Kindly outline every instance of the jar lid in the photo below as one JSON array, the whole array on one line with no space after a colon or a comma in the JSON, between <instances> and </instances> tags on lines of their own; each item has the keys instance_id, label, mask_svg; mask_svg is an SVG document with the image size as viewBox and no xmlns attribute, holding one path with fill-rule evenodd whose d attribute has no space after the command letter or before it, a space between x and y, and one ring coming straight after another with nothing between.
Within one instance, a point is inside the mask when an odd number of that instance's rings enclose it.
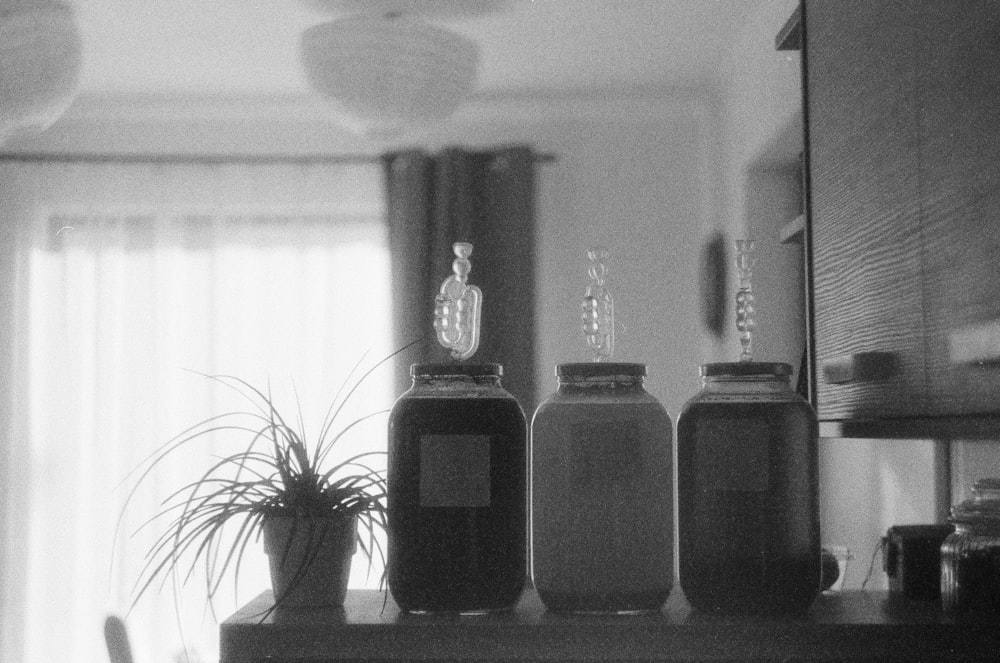
<instances>
[{"instance_id":1,"label":"jar lid","mask_svg":"<svg viewBox=\"0 0 1000 663\"><path fill-rule=\"evenodd\" d=\"M979 501L1000 499L1000 478L982 478L975 481L971 490L974 500Z\"/></svg>"},{"instance_id":2,"label":"jar lid","mask_svg":"<svg viewBox=\"0 0 1000 663\"><path fill-rule=\"evenodd\" d=\"M1000 500L989 500L977 502L969 500L952 507L949 522L961 524L984 524L993 526L1000 525Z\"/></svg>"},{"instance_id":3,"label":"jar lid","mask_svg":"<svg viewBox=\"0 0 1000 663\"><path fill-rule=\"evenodd\" d=\"M605 362L581 362L560 364L556 368L556 376L562 378L580 378L621 375L641 377L646 375L646 365L639 363Z\"/></svg>"},{"instance_id":4,"label":"jar lid","mask_svg":"<svg viewBox=\"0 0 1000 663\"><path fill-rule=\"evenodd\" d=\"M1000 524L1000 479L994 478L978 479L971 490L972 497L952 507L949 521L954 523L971 524L981 523L995 526Z\"/></svg>"},{"instance_id":5,"label":"jar lid","mask_svg":"<svg viewBox=\"0 0 1000 663\"><path fill-rule=\"evenodd\" d=\"M774 362L720 362L700 365L700 374L704 377L729 375L738 376L769 375L784 377L790 376L792 372L792 366L786 363Z\"/></svg>"},{"instance_id":6,"label":"jar lid","mask_svg":"<svg viewBox=\"0 0 1000 663\"><path fill-rule=\"evenodd\" d=\"M417 363L410 366L410 377L438 377L451 376L474 377L502 377L503 373L502 365L497 363L480 363L476 364L454 363Z\"/></svg>"}]
</instances>

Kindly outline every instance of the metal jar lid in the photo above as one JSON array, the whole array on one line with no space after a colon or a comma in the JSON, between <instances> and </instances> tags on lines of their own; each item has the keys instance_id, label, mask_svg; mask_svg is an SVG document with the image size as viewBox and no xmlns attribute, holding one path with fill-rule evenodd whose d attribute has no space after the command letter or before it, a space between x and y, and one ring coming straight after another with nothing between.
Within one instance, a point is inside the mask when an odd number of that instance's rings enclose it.
<instances>
[{"instance_id":1,"label":"metal jar lid","mask_svg":"<svg viewBox=\"0 0 1000 663\"><path fill-rule=\"evenodd\" d=\"M502 365L498 363L480 363L476 364L456 363L419 363L411 365L410 370L411 377L445 377L449 376L464 377L502 377L503 373Z\"/></svg>"},{"instance_id":2,"label":"metal jar lid","mask_svg":"<svg viewBox=\"0 0 1000 663\"><path fill-rule=\"evenodd\" d=\"M646 375L646 365L639 363L605 362L582 362L578 363L567 363L556 365L556 375L560 378L582 378L612 376L617 375L635 377L642 377Z\"/></svg>"},{"instance_id":3,"label":"metal jar lid","mask_svg":"<svg viewBox=\"0 0 1000 663\"><path fill-rule=\"evenodd\" d=\"M728 375L735 376L745 376L766 375L784 377L792 375L792 366L786 363L774 362L720 362L700 365L700 376L707 377Z\"/></svg>"},{"instance_id":4,"label":"metal jar lid","mask_svg":"<svg viewBox=\"0 0 1000 663\"><path fill-rule=\"evenodd\" d=\"M1000 478L984 478L976 481L971 491L972 497L952 507L948 521L956 524L981 525L991 528L1000 527Z\"/></svg>"}]
</instances>

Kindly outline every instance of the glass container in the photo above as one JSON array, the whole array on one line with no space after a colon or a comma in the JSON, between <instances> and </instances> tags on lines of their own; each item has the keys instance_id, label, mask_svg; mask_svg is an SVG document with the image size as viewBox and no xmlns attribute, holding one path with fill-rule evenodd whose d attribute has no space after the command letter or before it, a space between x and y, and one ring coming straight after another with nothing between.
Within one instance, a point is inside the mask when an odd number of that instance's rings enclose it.
<instances>
[{"instance_id":1,"label":"glass container","mask_svg":"<svg viewBox=\"0 0 1000 663\"><path fill-rule=\"evenodd\" d=\"M949 521L956 528L941 544L941 593L943 610L952 613L979 612L1000 614L1000 478L979 479L972 487L972 498L952 507Z\"/></svg>"},{"instance_id":2,"label":"glass container","mask_svg":"<svg viewBox=\"0 0 1000 663\"><path fill-rule=\"evenodd\" d=\"M531 532L532 578L543 604L552 611L629 613L659 610L673 587L672 423L664 407L643 388L644 365L636 363L566 363L557 367L558 390L538 407L531 425Z\"/></svg>"},{"instance_id":3,"label":"glass container","mask_svg":"<svg viewBox=\"0 0 1000 663\"><path fill-rule=\"evenodd\" d=\"M821 590L821 555L818 501L817 453L817 420L811 405L789 387L789 364L745 361L736 363L714 363L701 366L703 389L686 404L678 419L677 456L680 584L689 603L699 611L714 614L756 615L797 613L807 610Z\"/></svg>"},{"instance_id":4,"label":"glass container","mask_svg":"<svg viewBox=\"0 0 1000 663\"><path fill-rule=\"evenodd\" d=\"M398 606L406 612L488 612L512 608L522 592L526 578L526 500L527 432L525 416L515 398L501 386L502 367L497 364L417 364L411 367L413 386L398 399L390 413L388 449L388 528L387 571L389 588Z\"/></svg>"}]
</instances>

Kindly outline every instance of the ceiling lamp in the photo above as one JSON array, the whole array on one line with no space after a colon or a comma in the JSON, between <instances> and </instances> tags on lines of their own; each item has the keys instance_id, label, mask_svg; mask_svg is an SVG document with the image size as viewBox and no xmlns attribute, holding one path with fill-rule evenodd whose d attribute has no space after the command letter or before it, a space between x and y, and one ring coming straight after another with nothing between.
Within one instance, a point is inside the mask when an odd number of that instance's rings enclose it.
<instances>
[{"instance_id":1,"label":"ceiling lamp","mask_svg":"<svg viewBox=\"0 0 1000 663\"><path fill-rule=\"evenodd\" d=\"M459 18L479 17L504 9L506 5L510 4L510 0L300 0L300 4L313 11L332 16L350 14L376 14L380 15L405 13L424 17Z\"/></svg>"},{"instance_id":2,"label":"ceiling lamp","mask_svg":"<svg viewBox=\"0 0 1000 663\"><path fill-rule=\"evenodd\" d=\"M318 24L305 30L301 38L300 55L307 79L312 87L330 100L345 126L352 131L373 138L388 138L398 135L404 130L439 121L450 116L475 87L479 65L479 47L473 41L454 32L434 26L418 18L393 12L386 15L358 14Z\"/></svg>"},{"instance_id":3,"label":"ceiling lamp","mask_svg":"<svg viewBox=\"0 0 1000 663\"><path fill-rule=\"evenodd\" d=\"M0 144L15 135L40 131L51 125L71 104L79 84L82 46L73 11L67 3L56 0L0 0Z\"/></svg>"}]
</instances>

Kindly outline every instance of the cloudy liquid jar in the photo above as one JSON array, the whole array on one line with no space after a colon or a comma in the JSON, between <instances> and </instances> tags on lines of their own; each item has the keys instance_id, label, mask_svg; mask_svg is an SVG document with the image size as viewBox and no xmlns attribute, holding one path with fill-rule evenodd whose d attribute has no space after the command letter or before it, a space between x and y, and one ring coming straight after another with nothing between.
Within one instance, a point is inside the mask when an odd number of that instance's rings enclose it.
<instances>
[{"instance_id":1,"label":"cloudy liquid jar","mask_svg":"<svg viewBox=\"0 0 1000 663\"><path fill-rule=\"evenodd\" d=\"M706 364L701 367L703 389L687 403L679 416L677 448L680 585L690 605L708 614L753 615L793 614L807 611L821 589L821 554L818 503L817 420L811 405L789 387L790 366L783 363L747 362Z\"/></svg>"},{"instance_id":2,"label":"cloudy liquid jar","mask_svg":"<svg viewBox=\"0 0 1000 663\"><path fill-rule=\"evenodd\" d=\"M388 462L387 575L390 593L402 611L476 613L512 609L523 590L526 578L526 464L526 419L516 399L500 385L502 369L498 364L455 364L417 364L411 367L413 386L396 401L389 418Z\"/></svg>"},{"instance_id":3,"label":"cloudy liquid jar","mask_svg":"<svg viewBox=\"0 0 1000 663\"><path fill-rule=\"evenodd\" d=\"M551 611L591 613L639 613L659 610L667 599L673 580L672 424L667 411L643 388L644 364L596 362L558 365L559 389L539 406L532 420L530 499L532 581L544 605Z\"/></svg>"}]
</instances>

